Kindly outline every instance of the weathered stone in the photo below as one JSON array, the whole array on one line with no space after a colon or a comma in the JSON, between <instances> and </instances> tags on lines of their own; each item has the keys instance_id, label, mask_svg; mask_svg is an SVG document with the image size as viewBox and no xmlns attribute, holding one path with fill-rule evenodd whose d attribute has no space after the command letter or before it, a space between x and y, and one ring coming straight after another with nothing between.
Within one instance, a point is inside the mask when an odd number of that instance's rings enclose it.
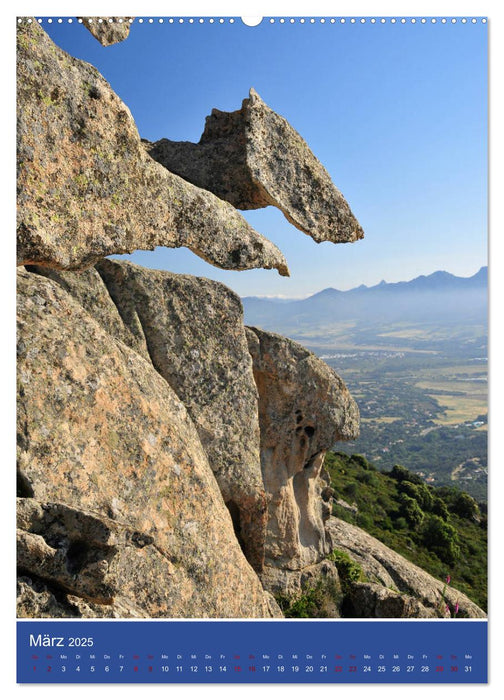
<instances>
[{"instance_id":1,"label":"weathered stone","mask_svg":"<svg viewBox=\"0 0 504 700\"><path fill-rule=\"evenodd\" d=\"M118 43L126 39L129 35L132 17L82 17L81 19L83 24L100 43L104 46L109 46L113 44Z\"/></svg>"},{"instance_id":2,"label":"weathered stone","mask_svg":"<svg viewBox=\"0 0 504 700\"><path fill-rule=\"evenodd\" d=\"M238 545L233 525L191 419L170 386L143 357L107 333L69 294L53 281L21 270L18 274L19 480L21 497L30 496L43 503L57 503L94 514L100 519L108 518L141 535L140 547L119 546L116 580L110 592L135 603L151 617L269 617L272 603ZM40 533L25 531L24 551L36 577L44 579L37 557L48 555L55 581L63 580L58 548L48 544ZM73 595L87 593L81 588L74 588ZM94 598L88 586L87 595Z\"/></svg>"},{"instance_id":3,"label":"weathered stone","mask_svg":"<svg viewBox=\"0 0 504 700\"><path fill-rule=\"evenodd\" d=\"M61 504L42 504L30 498L18 498L17 562L18 570L43 578L69 592L99 603L111 604L118 591L117 581L111 571L111 564L121 539L113 522L109 523L97 517Z\"/></svg>"},{"instance_id":4,"label":"weathered stone","mask_svg":"<svg viewBox=\"0 0 504 700\"><path fill-rule=\"evenodd\" d=\"M30 577L22 575L17 577L17 596L16 600L17 608L17 616L21 618L64 618L76 616L76 609L68 600L65 594L63 597L59 591L52 590L48 584L34 577Z\"/></svg>"},{"instance_id":5,"label":"weathered stone","mask_svg":"<svg viewBox=\"0 0 504 700\"><path fill-rule=\"evenodd\" d=\"M56 281L67 291L112 335L134 349L147 359L175 391L193 420L224 499L231 513L237 536L249 561L258 572L262 568L267 514L266 497L261 474L257 392L244 328L240 298L224 285L206 279L141 268L135 264L105 260L88 271L63 272L32 265L30 270Z\"/></svg>"},{"instance_id":6,"label":"weathered stone","mask_svg":"<svg viewBox=\"0 0 504 700\"><path fill-rule=\"evenodd\" d=\"M415 598L407 595L403 595L397 592L375 583L352 583L350 589L346 603L350 608L347 612L347 616L362 618L423 618L450 617L447 613L443 614L440 610L438 614L433 608L428 608Z\"/></svg>"},{"instance_id":7,"label":"weathered stone","mask_svg":"<svg viewBox=\"0 0 504 700\"><path fill-rule=\"evenodd\" d=\"M144 269L134 264L105 260L96 266L127 328L137 339L137 345L144 343L155 368L176 392L193 420L224 499L231 513L237 535L249 561L258 572L262 568L267 511L266 500L261 471L257 389L255 384L243 321L243 311L239 297L222 284L203 278Z\"/></svg>"},{"instance_id":8,"label":"weathered stone","mask_svg":"<svg viewBox=\"0 0 504 700\"><path fill-rule=\"evenodd\" d=\"M326 524L326 528L332 548L346 552L361 566L364 573L370 581L386 588L393 588L400 592L416 598L425 607L437 611L437 616L443 615L447 603L453 611L458 602L459 608L458 617L482 618L486 617L486 613L470 600L466 595L438 580L391 549L358 527L339 519L331 517Z\"/></svg>"},{"instance_id":9,"label":"weathered stone","mask_svg":"<svg viewBox=\"0 0 504 700\"><path fill-rule=\"evenodd\" d=\"M84 269L110 254L131 252L137 249L153 249L157 246L186 247L213 264L226 269L277 268L281 274L288 274L286 263L277 247L256 232L234 208L209 192L193 186L155 162L143 148L133 119L128 109L94 67L70 56L56 46L36 22L18 24L18 66L17 89L18 127L18 264L36 264L63 269Z\"/></svg>"},{"instance_id":10,"label":"weathered stone","mask_svg":"<svg viewBox=\"0 0 504 700\"><path fill-rule=\"evenodd\" d=\"M120 596L115 597L113 605L102 605L65 592L57 585L53 585L35 576L18 576L17 583L17 617L23 618L149 618L148 613L133 601Z\"/></svg>"},{"instance_id":11,"label":"weathered stone","mask_svg":"<svg viewBox=\"0 0 504 700\"><path fill-rule=\"evenodd\" d=\"M234 112L224 112L214 109L206 121L205 129L199 143L177 142L162 139L154 143L144 142L149 153L169 170L198 186L209 190L240 209L255 209L272 205L278 207L295 227L312 237L316 242L331 241L335 243L355 241L363 237L363 231L343 196L335 186L326 170L313 154L306 143L284 118L269 108L252 88L248 99L243 100L241 109Z\"/></svg>"},{"instance_id":12,"label":"weathered stone","mask_svg":"<svg viewBox=\"0 0 504 700\"><path fill-rule=\"evenodd\" d=\"M329 508L320 495L326 485L324 478L320 478L325 451L337 441L355 438L358 434L359 416L357 407L341 379L324 362L295 342L275 334L252 328L247 330L254 375L259 393L259 419L261 435L261 464L265 489L270 496L265 551L265 566L295 570L304 568L321 560L328 552L323 521L329 516Z\"/></svg>"},{"instance_id":13,"label":"weathered stone","mask_svg":"<svg viewBox=\"0 0 504 700\"><path fill-rule=\"evenodd\" d=\"M150 362L150 357L140 321L134 309L129 312L129 316L125 319L121 316L124 312L125 304L121 305L121 315L113 300L98 271L94 267L86 270L74 271L61 271L46 267L33 265L27 267L28 271L44 276L54 281L73 297L110 335L126 344Z\"/></svg>"}]
</instances>

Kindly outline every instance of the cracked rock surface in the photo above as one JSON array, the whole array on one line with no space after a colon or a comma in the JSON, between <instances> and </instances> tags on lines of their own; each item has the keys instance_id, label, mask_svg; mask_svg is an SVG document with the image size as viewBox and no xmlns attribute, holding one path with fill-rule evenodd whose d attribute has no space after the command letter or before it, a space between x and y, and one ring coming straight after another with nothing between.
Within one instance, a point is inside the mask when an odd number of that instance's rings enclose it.
<instances>
[{"instance_id":1,"label":"cracked rock surface","mask_svg":"<svg viewBox=\"0 0 504 700\"><path fill-rule=\"evenodd\" d=\"M162 139L154 143L144 142L147 151L166 168L194 184L209 190L240 209L255 209L272 205L280 209L291 224L318 242L329 241L336 243L356 241L364 236L363 231L342 194L333 183L327 171L313 154L304 140L284 118L269 108L252 88L249 97L243 100L241 109L234 112L225 112L214 109L206 121L205 129L198 144Z\"/></svg>"},{"instance_id":2,"label":"cracked rock surface","mask_svg":"<svg viewBox=\"0 0 504 700\"><path fill-rule=\"evenodd\" d=\"M275 268L283 275L289 274L285 260L276 246L255 231L234 208L209 192L192 185L155 162L143 148L131 112L93 66L70 56L55 45L38 23L20 23L17 30L18 179L18 264L38 264L59 269L84 269L110 254L128 253L138 249L153 250L156 246L187 247L208 262L225 269Z\"/></svg>"},{"instance_id":3,"label":"cracked rock surface","mask_svg":"<svg viewBox=\"0 0 504 700\"><path fill-rule=\"evenodd\" d=\"M261 435L261 465L265 489L269 496L268 517L265 550L265 567L298 570L321 561L329 551L324 524L330 512L321 495L326 485L322 468L325 451L337 441L355 438L358 434L359 416L357 407L343 381L328 365L297 343L279 335L254 328L247 328L249 348L253 361L253 370L259 394L259 419ZM263 580L268 580L274 574L270 572Z\"/></svg>"},{"instance_id":4,"label":"cracked rock surface","mask_svg":"<svg viewBox=\"0 0 504 700\"><path fill-rule=\"evenodd\" d=\"M267 513L266 498L261 471L257 389L255 384L243 320L242 306L238 296L222 284L207 279L148 269L129 263L104 259L93 268L82 272L61 272L33 265L30 269L55 281L67 291L113 336L141 354L168 383L185 406L194 423L224 499L231 513L236 533L249 561L257 571L261 571L264 555L264 543Z\"/></svg>"},{"instance_id":5,"label":"cracked rock surface","mask_svg":"<svg viewBox=\"0 0 504 700\"><path fill-rule=\"evenodd\" d=\"M145 547L123 547L123 557L130 558L119 594L153 617L270 617L274 608L238 544L231 519L193 423L173 389L142 356L106 332L71 295L53 281L22 270L18 274L18 394L19 496L46 503L56 502L116 521L152 543ZM73 588L70 580L64 577L61 551L29 526L19 534L28 576L44 578L40 560L47 561L49 586L57 582L75 595L87 591L87 597L102 602L115 596L113 584L95 570L81 589ZM92 585L110 587L99 595L92 592Z\"/></svg>"},{"instance_id":6,"label":"cracked rock surface","mask_svg":"<svg viewBox=\"0 0 504 700\"><path fill-rule=\"evenodd\" d=\"M453 609L458 602L460 610L459 617L486 618L487 614L465 595L454 588L443 583L406 559L360 528L337 518L331 517L327 522L326 527L332 547L345 552L360 565L369 582L354 584L352 599L357 615L363 617L438 617L443 615L432 613L436 610L443 612L445 607L441 595L443 591L446 601ZM399 600L397 593L405 595L407 599ZM382 614L387 608L392 614ZM418 604L423 607L417 609Z\"/></svg>"}]
</instances>

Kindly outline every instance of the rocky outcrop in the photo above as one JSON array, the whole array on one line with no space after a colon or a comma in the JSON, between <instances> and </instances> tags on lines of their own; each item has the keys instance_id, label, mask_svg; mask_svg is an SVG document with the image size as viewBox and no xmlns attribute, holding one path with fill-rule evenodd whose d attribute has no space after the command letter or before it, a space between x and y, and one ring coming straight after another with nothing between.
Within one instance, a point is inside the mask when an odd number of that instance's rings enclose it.
<instances>
[{"instance_id":1,"label":"rocky outcrop","mask_svg":"<svg viewBox=\"0 0 504 700\"><path fill-rule=\"evenodd\" d=\"M171 173L153 160L143 148L133 119L128 109L93 66L70 56L56 46L36 22L22 22L18 27L18 71L17 75L18 129L18 264L38 264L59 269L83 269L112 253L125 253L158 246L175 247L185 246L206 260L222 268L242 270L256 267L275 268L282 274L288 274L285 259L274 245L255 231L231 205Z\"/></svg>"},{"instance_id":2,"label":"rocky outcrop","mask_svg":"<svg viewBox=\"0 0 504 700\"><path fill-rule=\"evenodd\" d=\"M411 596L401 594L375 583L362 583L356 582L351 585L349 594L346 603L348 616L360 618L427 618L450 617L442 608L438 610L424 606L419 600Z\"/></svg>"},{"instance_id":3,"label":"rocky outcrop","mask_svg":"<svg viewBox=\"0 0 504 700\"><path fill-rule=\"evenodd\" d=\"M100 43L104 46L109 46L113 44L118 43L126 39L129 35L132 17L84 17L80 18L83 24Z\"/></svg>"},{"instance_id":4,"label":"rocky outcrop","mask_svg":"<svg viewBox=\"0 0 504 700\"><path fill-rule=\"evenodd\" d=\"M223 285L206 279L141 268L135 264L105 260L92 269L82 272L63 272L35 266L30 269L57 282L66 290L113 336L141 354L169 384L183 403L194 423L224 499L231 513L237 536L249 561L258 572L262 569L266 521L266 498L260 466L257 395L243 322L243 312L239 297Z\"/></svg>"},{"instance_id":5,"label":"rocky outcrop","mask_svg":"<svg viewBox=\"0 0 504 700\"><path fill-rule=\"evenodd\" d=\"M359 416L357 407L344 384L337 374L322 361L298 344L279 335L252 328L247 330L249 349L253 359L253 370L259 394L259 419L261 435L261 465L265 488L270 497L265 549L265 566L273 569L264 573L263 580L272 589L277 569L297 571L321 561L330 550L326 540L324 523L331 511L320 495L326 486L322 469L325 451L337 441L355 438L358 434Z\"/></svg>"},{"instance_id":6,"label":"rocky outcrop","mask_svg":"<svg viewBox=\"0 0 504 700\"><path fill-rule=\"evenodd\" d=\"M217 266L233 269L274 268L287 275L286 261L276 247L253 230L233 207L254 208L275 204L293 224L319 241L352 241L363 234L349 207L299 135L253 93L235 113L212 112L199 144L142 144L129 111L95 69L58 49L35 21L18 26L18 263L28 266L18 271L18 615L30 617L282 617L273 592L286 612L298 609L336 618L345 606L356 616L440 616L440 597L466 616L481 617L483 612L458 592L433 579L358 529L329 517L334 493L322 466L326 448L358 435L358 410L343 382L327 365L299 345L276 334L244 328L241 303L235 293L210 280L152 270L105 259L107 255L157 246L185 246ZM87 25L104 45L123 39L130 23L87 21ZM336 547L358 560L368 580L353 581L336 555Z\"/></svg>"},{"instance_id":7,"label":"rocky outcrop","mask_svg":"<svg viewBox=\"0 0 504 700\"><path fill-rule=\"evenodd\" d=\"M445 616L447 603L452 611L458 603L459 607L458 617L485 618L486 614L464 594L436 579L358 527L339 519L331 517L326 525L332 548L345 552L360 565L370 584L356 584L351 596L355 615L361 617L414 617ZM384 609L388 609L395 614L384 614ZM402 600L396 599L399 593L403 594Z\"/></svg>"},{"instance_id":8,"label":"rocky outcrop","mask_svg":"<svg viewBox=\"0 0 504 700\"><path fill-rule=\"evenodd\" d=\"M316 242L331 241L335 243L354 241L363 237L363 231L343 196L333 184L329 175L302 138L285 119L269 108L252 88L249 97L243 100L241 109L234 112L224 112L214 109L206 121L205 129L199 143L177 142L162 139L154 143L145 142L146 148L153 158L191 183L208 190L240 209L255 209L272 205L278 207L295 227L312 237Z\"/></svg>"},{"instance_id":9,"label":"rocky outcrop","mask_svg":"<svg viewBox=\"0 0 504 700\"><path fill-rule=\"evenodd\" d=\"M233 526L195 428L185 408L169 385L143 357L107 333L58 283L21 270L18 291L18 391L19 497L34 499L42 504L55 503L98 516L97 528L108 528L110 519L123 526L120 541L97 541L94 535L84 538L85 551L100 549L101 561L115 562L119 584L99 579L102 563L91 567L92 572L78 587L71 582L72 568L65 574L69 548L85 566L96 564L94 557L89 563L73 545L74 537L71 527L59 549L50 536L48 541L25 520L20 536L22 574L59 587L94 603L114 605L115 596L133 602L148 615L158 617L270 617L271 602L241 550L234 533ZM128 546L137 532L141 547ZM114 556L109 546L123 552ZM45 570L39 562L48 562Z\"/></svg>"}]
</instances>

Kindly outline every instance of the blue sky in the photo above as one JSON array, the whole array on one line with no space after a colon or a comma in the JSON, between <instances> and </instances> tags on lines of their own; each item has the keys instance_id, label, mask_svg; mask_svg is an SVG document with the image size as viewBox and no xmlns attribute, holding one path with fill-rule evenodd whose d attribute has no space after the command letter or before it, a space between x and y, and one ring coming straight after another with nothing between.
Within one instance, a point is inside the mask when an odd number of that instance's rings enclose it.
<instances>
[{"instance_id":1,"label":"blue sky","mask_svg":"<svg viewBox=\"0 0 504 700\"><path fill-rule=\"evenodd\" d=\"M279 246L287 257L292 278L280 278L275 271L230 272L216 269L185 249L137 252L129 258L142 265L203 276L222 281L243 296L252 294L302 296L329 286L346 289L363 284L403 280L442 269L464 276L472 275L487 262L487 26L483 24L360 23L272 24L265 20L253 29L240 23L159 24L157 20L152 24L135 22L127 41L104 49L81 25L42 24L56 42L71 54L94 64L130 108L143 138L198 141L211 108L237 110L251 86L303 136L349 202L364 229L365 239L350 245L317 244L289 224L278 210L271 208L243 213L250 223Z\"/></svg>"}]
</instances>

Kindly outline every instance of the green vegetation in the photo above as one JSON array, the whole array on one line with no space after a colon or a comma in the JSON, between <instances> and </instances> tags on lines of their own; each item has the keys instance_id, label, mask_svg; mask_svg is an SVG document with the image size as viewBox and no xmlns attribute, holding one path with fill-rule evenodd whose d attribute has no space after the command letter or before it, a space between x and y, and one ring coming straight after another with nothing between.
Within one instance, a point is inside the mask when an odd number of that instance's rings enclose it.
<instances>
[{"instance_id":1,"label":"green vegetation","mask_svg":"<svg viewBox=\"0 0 504 700\"><path fill-rule=\"evenodd\" d=\"M280 594L275 597L283 613L286 618L320 618L335 617L343 598L343 594L334 580L330 579L320 580L320 578L316 584L308 588L295 600L286 596Z\"/></svg>"},{"instance_id":2,"label":"green vegetation","mask_svg":"<svg viewBox=\"0 0 504 700\"><path fill-rule=\"evenodd\" d=\"M342 376L359 406L361 417L361 434L357 441L337 444L334 448L349 455L359 451L382 469L391 469L397 463L407 463L409 469L421 475L423 480L434 485L455 485L482 501L487 499L487 466L486 361L482 358L469 367L466 359L430 357L426 363L424 357L398 353L392 358L388 352L361 354L355 357L341 353L326 360Z\"/></svg>"},{"instance_id":3,"label":"green vegetation","mask_svg":"<svg viewBox=\"0 0 504 700\"><path fill-rule=\"evenodd\" d=\"M354 582L365 581L366 579L360 565L351 558L348 553L335 549L327 558L335 563L343 590L346 591L350 583Z\"/></svg>"},{"instance_id":4,"label":"green vegetation","mask_svg":"<svg viewBox=\"0 0 504 700\"><path fill-rule=\"evenodd\" d=\"M471 496L454 487L434 487L425 483L421 477L396 464L390 471L379 471L362 455L349 456L341 452L328 452L325 463L337 498L357 505L356 514L334 502L333 515L361 527L386 545L440 580L444 580L450 575L453 586L463 592L483 609L487 606L487 528L486 505L475 501ZM337 549L330 558L335 562L342 581L356 580L358 565Z\"/></svg>"}]
</instances>

